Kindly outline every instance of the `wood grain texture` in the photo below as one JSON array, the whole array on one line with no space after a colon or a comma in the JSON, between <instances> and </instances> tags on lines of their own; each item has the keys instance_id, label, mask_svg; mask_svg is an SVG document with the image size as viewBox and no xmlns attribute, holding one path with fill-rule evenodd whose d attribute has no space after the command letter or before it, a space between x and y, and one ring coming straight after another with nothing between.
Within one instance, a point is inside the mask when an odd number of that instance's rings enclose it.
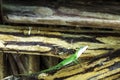
<instances>
[{"instance_id":1,"label":"wood grain texture","mask_svg":"<svg viewBox=\"0 0 120 80\"><path fill-rule=\"evenodd\" d=\"M101 0L97 1L98 0L94 1L84 0L86 1L80 0L73 0L75 1L69 0L71 1L65 0L55 0L53 1L49 0L43 1L45 0L38 0L41 1L37 3L37 1L22 1L16 0L18 1L3 1L3 5L4 17L3 17L5 22L10 23L30 24L41 24L58 25L65 25L83 27L83 26L96 27L116 28L120 28L120 18L119 13L120 7L119 9L120 2L118 1L110 0L112 1L105 1ZM18 4L17 6L15 5ZM26 6L23 6L24 5Z\"/></svg>"},{"instance_id":2,"label":"wood grain texture","mask_svg":"<svg viewBox=\"0 0 120 80\"><path fill-rule=\"evenodd\" d=\"M59 28L55 26L41 26L37 27L33 26L23 26L17 26L1 25L0 28L0 50L1 52L11 54L9 53L20 54L36 55L53 56L59 58L66 58L70 55L75 52L76 48L79 48L80 46L84 46L88 45L89 47L87 51L79 57L83 60L80 64L69 67L66 67L57 72L52 75L50 74L46 77L41 77L46 79L45 80L49 79L54 80L60 79L73 80L73 78L77 80L82 78L90 80L93 79L102 79L102 78L106 79L106 80L111 78L112 79L119 78L119 65L120 57L119 59L120 39L120 32L118 28L118 30L110 29L102 28L104 29L94 28L83 28L75 27L77 28L71 27L69 27L59 26ZM30 62L29 69L30 72L31 68L33 72L34 70L34 66L30 65L36 60L32 60L35 58L31 57L31 60L28 61ZM33 65L37 65L36 63ZM40 77L39 77L40 79L42 78ZM82 64L82 68L81 66Z\"/></svg>"},{"instance_id":3,"label":"wood grain texture","mask_svg":"<svg viewBox=\"0 0 120 80\"><path fill-rule=\"evenodd\" d=\"M40 61L39 56L34 56L36 55L32 56L34 55L28 55L28 63L27 67L28 73L32 73L36 72L40 70Z\"/></svg>"},{"instance_id":4,"label":"wood grain texture","mask_svg":"<svg viewBox=\"0 0 120 80\"><path fill-rule=\"evenodd\" d=\"M79 46L83 46L88 45L89 47L85 55L84 53L81 57L87 58L88 57L92 57L103 54L112 50L115 50L119 48L120 46L120 40L119 36L120 36L119 30L115 31L115 30L109 31L107 30L103 32L106 33L107 34L102 34L104 33L99 31L101 31L100 29L95 35L94 30L88 33L83 31L83 32L78 28L74 29L70 28L69 29L65 27L61 27L66 31L68 30L68 32L61 31L62 30L55 32L57 31L53 31L47 30L49 29L43 30L46 28L38 27L40 28L34 27L33 26L31 32L29 35L29 28L24 26L25 27L9 26L1 26L0 33L0 47L4 52L5 53L15 53L24 54L41 55L45 55L58 57L65 58L65 54L66 56L72 53L74 53L75 49L81 47ZM74 32L70 31L72 30L76 32ZM58 30L60 29L55 28ZM116 31L117 33L117 34L115 33ZM63 56L61 55L64 54Z\"/></svg>"},{"instance_id":5,"label":"wood grain texture","mask_svg":"<svg viewBox=\"0 0 120 80\"><path fill-rule=\"evenodd\" d=\"M17 0L0 0L0 1L4 1L0 9L0 21L8 24L6 25L0 25L0 53L2 53L0 56L1 61L0 62L1 66L0 67L0 78L3 78L4 73L2 73L4 68L3 59L3 54L8 53L8 57L12 71L11 69L12 74L26 73L26 72L30 73L38 71L41 68L41 64L44 63L42 67L47 68L53 66L59 62L59 58L66 58L75 52L77 47L89 45L89 48L80 57L81 60L79 64L75 64L71 66L64 67L56 72L52 74L48 74L47 76L41 77L41 75L38 76L40 80L42 79L49 80L106 80L119 80L120 74L120 37L120 12L119 14L120 8L120 2L116 0L111 0L107 1L101 0L93 0L95 1L87 0L36 0L38 1L32 0L27 0L23 1ZM46 56L49 57L42 57L44 61L42 62L38 59L39 55ZM24 60L25 56L22 58L18 55L27 54L27 60ZM40 25L44 23L46 25Z\"/></svg>"},{"instance_id":6,"label":"wood grain texture","mask_svg":"<svg viewBox=\"0 0 120 80\"><path fill-rule=\"evenodd\" d=\"M0 63L0 79L3 79L5 72L4 74L5 69L3 57L3 53L0 52L0 60L1 58Z\"/></svg>"},{"instance_id":7,"label":"wood grain texture","mask_svg":"<svg viewBox=\"0 0 120 80\"><path fill-rule=\"evenodd\" d=\"M118 79L119 80L120 78L120 74L119 76L120 70L120 56L119 58L120 49L118 49L118 50L104 54L104 55L94 57L94 58L84 61L83 61L76 65L62 68L62 69L57 71L57 72L53 74L49 74L48 76L44 77L39 75L39 79L42 80L40 79L49 80L74 80L72 79L77 80L81 79L84 80L111 80L116 79L114 80Z\"/></svg>"}]
</instances>

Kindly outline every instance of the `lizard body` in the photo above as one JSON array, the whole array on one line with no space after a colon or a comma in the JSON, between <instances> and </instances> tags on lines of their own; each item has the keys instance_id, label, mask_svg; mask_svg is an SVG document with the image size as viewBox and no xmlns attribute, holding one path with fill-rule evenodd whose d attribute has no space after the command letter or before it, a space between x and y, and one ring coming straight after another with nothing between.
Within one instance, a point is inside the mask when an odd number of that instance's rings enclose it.
<instances>
[{"instance_id":1,"label":"lizard body","mask_svg":"<svg viewBox=\"0 0 120 80\"><path fill-rule=\"evenodd\" d=\"M76 53L72 55L61 62L56 65L52 67L41 71L36 73L28 74L20 74L15 76L24 76L33 78L38 79L38 76L42 73L46 73L52 71L57 70L71 63L77 61L75 60L79 60L78 59L83 52L89 47L87 46L83 46L85 47L82 47L75 52Z\"/></svg>"},{"instance_id":2,"label":"lizard body","mask_svg":"<svg viewBox=\"0 0 120 80\"><path fill-rule=\"evenodd\" d=\"M61 62L55 66L54 66L50 68L45 70L42 70L42 71L38 72L37 73L33 74L35 76L37 77L39 74L41 74L41 73L46 73L50 71L57 70L75 61L80 57L81 54L88 48L88 46L81 47L80 49L75 52L76 53L65 59L66 59ZM37 75L37 76L36 76Z\"/></svg>"}]
</instances>

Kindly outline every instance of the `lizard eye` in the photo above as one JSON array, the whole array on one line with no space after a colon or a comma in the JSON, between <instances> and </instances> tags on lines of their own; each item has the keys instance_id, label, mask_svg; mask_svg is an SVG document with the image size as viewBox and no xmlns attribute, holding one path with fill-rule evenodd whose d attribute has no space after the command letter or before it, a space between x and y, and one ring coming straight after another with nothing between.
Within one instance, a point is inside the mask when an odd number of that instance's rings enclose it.
<instances>
[{"instance_id":1,"label":"lizard eye","mask_svg":"<svg viewBox=\"0 0 120 80\"><path fill-rule=\"evenodd\" d=\"M75 50L78 50L80 48L75 48Z\"/></svg>"}]
</instances>

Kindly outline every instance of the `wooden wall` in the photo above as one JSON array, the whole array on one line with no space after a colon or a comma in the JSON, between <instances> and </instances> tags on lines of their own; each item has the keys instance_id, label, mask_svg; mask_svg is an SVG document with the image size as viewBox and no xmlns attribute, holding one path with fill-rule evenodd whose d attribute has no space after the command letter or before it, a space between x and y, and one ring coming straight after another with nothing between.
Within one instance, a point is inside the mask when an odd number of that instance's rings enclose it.
<instances>
[{"instance_id":1,"label":"wooden wall","mask_svg":"<svg viewBox=\"0 0 120 80\"><path fill-rule=\"evenodd\" d=\"M4 0L1 8L0 9L0 60L1 58L0 65L0 77L1 79L5 76L12 74L28 73L32 73L43 69L48 68L58 63L63 59L66 58L75 52L77 48L88 45L89 47L85 53L80 56L81 62L78 64L71 66L65 67L53 74L49 74L48 76L44 77L38 76L40 79L63 80L63 79L68 80L75 80L84 79L84 80L103 79L107 80L114 79L119 79L120 75L119 76L120 70L119 72L120 66L120 59L119 55L120 51L120 18L119 14L120 8L120 2L116 0L111 0L107 1L101 0L93 0L95 1L87 0L51 0L44 0L34 1L28 0L24 1L16 0L13 2L6 0ZM4 67L4 65L11 66L10 68ZM14 4L19 4L17 6ZM0 0L1 2L2 4L2 0Z\"/></svg>"},{"instance_id":2,"label":"wooden wall","mask_svg":"<svg viewBox=\"0 0 120 80\"><path fill-rule=\"evenodd\" d=\"M44 25L38 26L19 26L11 25L13 26L7 25L1 25L0 30L0 45L1 53L8 54L13 54L13 55L17 54L22 55L24 54L29 55L29 59L28 60L29 66L27 66L29 73L39 71L40 69L40 67L39 66L45 64L50 64L54 62L52 60L51 63L41 63L39 59L41 58L36 58L37 56L35 57L31 55L34 55L49 56L63 59L68 57L69 55L73 54L76 50L76 48L80 48L79 47L88 45L89 47L87 51L85 51L85 53L81 55L80 59L84 60L79 64L74 66L77 67L78 65L78 68L80 64L84 66L81 68L80 66L80 72L82 76L86 79L93 79L91 78L95 76L91 74L101 73L100 74L104 73L104 69L103 68L107 69L108 66L110 69L114 67L111 66L115 65L115 70L114 68L113 71L106 70L106 72L110 72L110 74L103 76L101 75L102 77L103 78L107 76L112 76L114 73L113 78L116 78L115 74L118 74L119 71L118 72L119 67L116 68L116 65L119 64L119 57L120 39L120 33L119 29L117 30L105 28L93 28L85 27L65 26L42 26ZM47 78L55 79L58 78L63 78L67 79L68 77L68 80L74 78L74 74L77 79L79 78L79 73L75 71L75 74L73 68L71 72L72 72L73 76L66 72L67 69L74 67L73 65L72 67L68 67L64 72L64 68L63 67L63 71L61 74L61 71L52 76L44 77ZM55 64L50 65L53 66L60 61L56 61ZM62 74L63 72L65 74L66 74L64 78ZM25 71L24 68L19 67L24 71ZM33 67L35 66L38 66L37 68ZM95 70L92 70L92 73L91 73L91 69L93 69ZM113 56L115 58L110 58ZM49 68L51 66L49 65L48 65ZM88 75L86 74L90 74L92 75ZM19 61L19 60L20 59L16 60ZM120 75L116 76L118 77ZM36 62L38 63L33 63ZM97 70L98 72L95 71Z\"/></svg>"}]
</instances>

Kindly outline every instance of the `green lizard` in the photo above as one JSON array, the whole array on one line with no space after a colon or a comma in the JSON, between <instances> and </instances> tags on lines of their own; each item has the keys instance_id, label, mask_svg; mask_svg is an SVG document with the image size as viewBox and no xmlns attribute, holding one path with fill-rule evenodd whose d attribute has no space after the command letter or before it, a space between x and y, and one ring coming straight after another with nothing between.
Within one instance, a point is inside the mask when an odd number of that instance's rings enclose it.
<instances>
[{"instance_id":1,"label":"green lizard","mask_svg":"<svg viewBox=\"0 0 120 80\"><path fill-rule=\"evenodd\" d=\"M32 76L36 77L34 76L38 77L38 75L42 73L46 73L54 70L57 70L71 63L76 61L80 56L88 47L89 46L85 46L83 47L82 47L78 50L75 52L76 53L72 55L61 62L55 66L52 67L45 70L43 70L39 72L32 74L30 75Z\"/></svg>"},{"instance_id":2,"label":"green lizard","mask_svg":"<svg viewBox=\"0 0 120 80\"><path fill-rule=\"evenodd\" d=\"M19 77L20 76L25 76L31 78L29 77L33 78L38 79L38 76L42 73L46 73L52 71L57 70L71 63L77 61L75 60L79 60L78 59L83 52L89 47L87 46L83 46L85 47L82 47L78 50L75 52L76 53L72 55L64 60L58 64L52 67L41 71L36 73L28 74L23 74L15 75Z\"/></svg>"}]
</instances>

